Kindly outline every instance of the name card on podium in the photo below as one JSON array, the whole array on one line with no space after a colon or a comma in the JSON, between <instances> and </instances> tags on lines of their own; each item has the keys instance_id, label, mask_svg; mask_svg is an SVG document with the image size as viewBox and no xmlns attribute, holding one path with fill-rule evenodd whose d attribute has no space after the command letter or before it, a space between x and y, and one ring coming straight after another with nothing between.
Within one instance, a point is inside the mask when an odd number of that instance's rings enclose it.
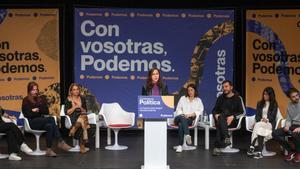
<instances>
[{"instance_id":1,"label":"name card on podium","mask_svg":"<svg viewBox=\"0 0 300 169\"><path fill-rule=\"evenodd\" d=\"M172 118L174 115L174 96L138 96L138 116L139 118L148 119L155 119Z\"/></svg>"}]
</instances>

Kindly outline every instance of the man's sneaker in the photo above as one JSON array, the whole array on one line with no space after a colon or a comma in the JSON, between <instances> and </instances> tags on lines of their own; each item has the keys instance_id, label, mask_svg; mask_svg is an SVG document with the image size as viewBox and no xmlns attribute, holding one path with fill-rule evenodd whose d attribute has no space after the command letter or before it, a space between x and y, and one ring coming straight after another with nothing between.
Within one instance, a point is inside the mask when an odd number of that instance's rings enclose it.
<instances>
[{"instance_id":1,"label":"man's sneaker","mask_svg":"<svg viewBox=\"0 0 300 169\"><path fill-rule=\"evenodd\" d=\"M190 145L192 144L191 136L189 135L185 135L185 139L187 144Z\"/></svg>"},{"instance_id":2,"label":"man's sneaker","mask_svg":"<svg viewBox=\"0 0 300 169\"><path fill-rule=\"evenodd\" d=\"M251 156L254 155L255 150L256 149L252 146L251 145L247 152L247 155Z\"/></svg>"},{"instance_id":3,"label":"man's sneaker","mask_svg":"<svg viewBox=\"0 0 300 169\"><path fill-rule=\"evenodd\" d=\"M298 163L299 161L300 163L300 153L296 153L296 155L294 157L294 162Z\"/></svg>"},{"instance_id":4,"label":"man's sneaker","mask_svg":"<svg viewBox=\"0 0 300 169\"><path fill-rule=\"evenodd\" d=\"M178 145L176 149L176 153L181 153L182 151L182 146L180 145Z\"/></svg>"},{"instance_id":5,"label":"man's sneaker","mask_svg":"<svg viewBox=\"0 0 300 169\"><path fill-rule=\"evenodd\" d=\"M294 152L290 152L287 156L284 157L284 160L288 161L292 161L294 159L295 155L295 153Z\"/></svg>"},{"instance_id":6,"label":"man's sneaker","mask_svg":"<svg viewBox=\"0 0 300 169\"><path fill-rule=\"evenodd\" d=\"M231 144L230 138L228 136L226 139L225 137L224 144L225 142L225 147L232 145Z\"/></svg>"},{"instance_id":7,"label":"man's sneaker","mask_svg":"<svg viewBox=\"0 0 300 169\"><path fill-rule=\"evenodd\" d=\"M33 152L31 148L29 148L27 144L23 143L22 143L20 147L20 150L25 153L28 154L32 153Z\"/></svg>"},{"instance_id":8,"label":"man's sneaker","mask_svg":"<svg viewBox=\"0 0 300 169\"><path fill-rule=\"evenodd\" d=\"M258 152L254 154L253 158L258 159L259 159L263 158L263 156L261 152Z\"/></svg>"},{"instance_id":9,"label":"man's sneaker","mask_svg":"<svg viewBox=\"0 0 300 169\"><path fill-rule=\"evenodd\" d=\"M16 153L11 153L8 158L10 160L18 161L23 159L20 157L16 154Z\"/></svg>"},{"instance_id":10,"label":"man's sneaker","mask_svg":"<svg viewBox=\"0 0 300 169\"><path fill-rule=\"evenodd\" d=\"M213 156L217 156L221 155L221 151L220 148L214 148L212 154Z\"/></svg>"}]
</instances>

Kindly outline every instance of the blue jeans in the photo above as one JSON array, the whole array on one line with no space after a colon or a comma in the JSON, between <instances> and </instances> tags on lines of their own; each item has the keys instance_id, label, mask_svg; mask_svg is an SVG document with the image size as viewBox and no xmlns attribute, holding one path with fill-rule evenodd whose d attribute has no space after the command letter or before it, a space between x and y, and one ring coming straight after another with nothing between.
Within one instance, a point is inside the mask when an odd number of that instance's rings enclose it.
<instances>
[{"instance_id":1,"label":"blue jeans","mask_svg":"<svg viewBox=\"0 0 300 169\"><path fill-rule=\"evenodd\" d=\"M58 127L56 126L55 121L53 117L37 117L39 118L30 119L29 122L31 128L35 130L46 130L46 142L47 148L51 148L52 146L53 139L56 138L60 141L62 141L62 137Z\"/></svg>"},{"instance_id":2,"label":"blue jeans","mask_svg":"<svg viewBox=\"0 0 300 169\"><path fill-rule=\"evenodd\" d=\"M174 121L175 125L177 125L179 130L178 131L179 138L178 142L179 140L179 145L183 145L184 139L184 135L188 135L190 134L189 129L188 127L193 124L193 119L187 118L183 115L179 115L175 117Z\"/></svg>"}]
</instances>

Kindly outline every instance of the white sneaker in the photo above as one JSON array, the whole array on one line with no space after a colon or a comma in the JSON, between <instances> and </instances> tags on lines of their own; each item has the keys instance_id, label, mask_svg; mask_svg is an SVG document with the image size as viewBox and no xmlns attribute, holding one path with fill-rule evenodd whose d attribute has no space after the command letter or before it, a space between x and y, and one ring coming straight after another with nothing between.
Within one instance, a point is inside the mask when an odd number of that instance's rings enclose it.
<instances>
[{"instance_id":1,"label":"white sneaker","mask_svg":"<svg viewBox=\"0 0 300 169\"><path fill-rule=\"evenodd\" d=\"M187 144L190 145L192 144L191 136L189 135L185 135L185 139Z\"/></svg>"},{"instance_id":2,"label":"white sneaker","mask_svg":"<svg viewBox=\"0 0 300 169\"><path fill-rule=\"evenodd\" d=\"M8 159L11 160L17 161L22 160L21 156L20 158L16 153L12 153L10 154Z\"/></svg>"},{"instance_id":3,"label":"white sneaker","mask_svg":"<svg viewBox=\"0 0 300 169\"><path fill-rule=\"evenodd\" d=\"M176 153L181 153L182 151L182 146L180 145L178 145L176 149Z\"/></svg>"},{"instance_id":4,"label":"white sneaker","mask_svg":"<svg viewBox=\"0 0 300 169\"><path fill-rule=\"evenodd\" d=\"M23 143L22 144L20 147L20 150L25 153L28 154L33 152L31 148L29 148L27 144Z\"/></svg>"}]
</instances>

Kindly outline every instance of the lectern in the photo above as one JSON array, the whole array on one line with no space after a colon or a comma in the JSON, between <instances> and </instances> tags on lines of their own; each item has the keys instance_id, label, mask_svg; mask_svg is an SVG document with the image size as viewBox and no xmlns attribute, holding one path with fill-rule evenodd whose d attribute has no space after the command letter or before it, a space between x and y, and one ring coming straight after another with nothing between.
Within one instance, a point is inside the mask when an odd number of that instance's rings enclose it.
<instances>
[{"instance_id":1,"label":"lectern","mask_svg":"<svg viewBox=\"0 0 300 169\"><path fill-rule=\"evenodd\" d=\"M138 96L138 117L143 118L145 123L144 128L144 165L141 166L141 169L167 169L171 168L167 164L167 118L172 118L174 111L174 96Z\"/></svg>"}]
</instances>

